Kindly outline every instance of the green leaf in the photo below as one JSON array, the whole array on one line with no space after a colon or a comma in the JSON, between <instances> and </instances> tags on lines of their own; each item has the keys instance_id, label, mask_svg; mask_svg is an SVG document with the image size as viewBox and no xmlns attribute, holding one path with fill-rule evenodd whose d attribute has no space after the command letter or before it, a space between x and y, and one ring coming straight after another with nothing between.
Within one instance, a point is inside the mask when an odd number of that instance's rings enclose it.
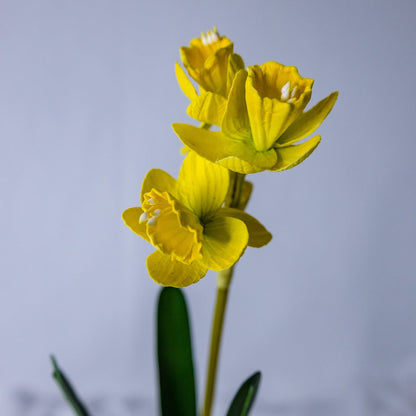
<instances>
[{"instance_id":1,"label":"green leaf","mask_svg":"<svg viewBox=\"0 0 416 416\"><path fill-rule=\"evenodd\" d=\"M180 289L170 287L166 287L161 290L159 298L157 322L157 339L159 374L160 393L162 416L196 416L197 410L191 339L190 328L186 301Z\"/></svg>"},{"instance_id":2,"label":"green leaf","mask_svg":"<svg viewBox=\"0 0 416 416\"><path fill-rule=\"evenodd\" d=\"M259 385L260 384L261 374L260 372L256 372L242 384L240 388L234 398L227 413L227 416L247 416L254 402Z\"/></svg>"},{"instance_id":3,"label":"green leaf","mask_svg":"<svg viewBox=\"0 0 416 416\"><path fill-rule=\"evenodd\" d=\"M75 391L66 377L59 367L56 360L54 356L51 356L52 365L54 370L52 374L57 383L60 387L67 401L77 416L89 416L90 414L85 406L77 396Z\"/></svg>"}]
</instances>

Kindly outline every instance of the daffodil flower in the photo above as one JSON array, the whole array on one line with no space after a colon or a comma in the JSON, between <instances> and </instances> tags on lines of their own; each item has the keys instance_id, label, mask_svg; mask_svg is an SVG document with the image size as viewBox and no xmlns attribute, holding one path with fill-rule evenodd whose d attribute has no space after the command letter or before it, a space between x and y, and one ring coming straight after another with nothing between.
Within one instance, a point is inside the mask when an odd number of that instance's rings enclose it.
<instances>
[{"instance_id":1,"label":"daffodil flower","mask_svg":"<svg viewBox=\"0 0 416 416\"><path fill-rule=\"evenodd\" d=\"M295 144L315 131L330 112L338 96L337 92L332 93L308 111L303 112L311 97L313 80L301 77L295 67L282 65L276 62L268 62L260 66L248 67L248 71L240 70L235 77L230 91L225 112L222 120L220 132L204 130L187 124L175 123L172 127L183 143L208 160L215 162L233 171L246 174L267 170L280 171L292 168L307 158L320 143L319 134L300 144Z\"/></svg>"},{"instance_id":2,"label":"daffodil flower","mask_svg":"<svg viewBox=\"0 0 416 416\"><path fill-rule=\"evenodd\" d=\"M206 274L208 269L219 271L229 268L240 258L247 246L261 247L270 241L271 235L255 218L240 210L223 207L229 184L229 173L227 169L203 159L191 151L184 160L177 180L161 169L150 169L143 182L140 196L141 206L130 208L123 212L122 217L126 225L134 232L153 245L157 250L147 257L147 268L152 279L163 286L185 287L198 281Z\"/></svg>"},{"instance_id":3,"label":"daffodil flower","mask_svg":"<svg viewBox=\"0 0 416 416\"><path fill-rule=\"evenodd\" d=\"M220 125L226 106L228 93L235 75L239 70L244 69L244 63L241 57L233 52L233 44L226 36L220 36L216 28L208 32L206 34L202 33L201 37L192 40L189 47L180 47L180 53L181 59L183 64L191 78L195 80L200 86L200 94L198 94L192 83L178 63L175 66L175 71L179 85L184 93L191 101L187 109L188 115L193 118L204 123L209 124Z\"/></svg>"}]
</instances>

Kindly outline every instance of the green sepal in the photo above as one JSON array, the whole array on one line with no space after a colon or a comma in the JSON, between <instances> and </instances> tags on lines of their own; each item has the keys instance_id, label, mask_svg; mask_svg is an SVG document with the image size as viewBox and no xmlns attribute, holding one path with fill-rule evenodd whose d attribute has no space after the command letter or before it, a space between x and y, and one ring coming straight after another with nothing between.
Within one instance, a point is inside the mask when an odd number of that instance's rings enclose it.
<instances>
[{"instance_id":1,"label":"green sepal","mask_svg":"<svg viewBox=\"0 0 416 416\"><path fill-rule=\"evenodd\" d=\"M56 360L54 356L50 356L53 367L53 377L56 381L64 395L65 398L77 416L91 416L86 407L78 397L78 396L74 389L71 385L67 378L61 370L58 365Z\"/></svg>"},{"instance_id":2,"label":"green sepal","mask_svg":"<svg viewBox=\"0 0 416 416\"><path fill-rule=\"evenodd\" d=\"M261 378L261 372L256 372L243 383L234 398L226 415L227 416L247 416L254 402Z\"/></svg>"},{"instance_id":3,"label":"green sepal","mask_svg":"<svg viewBox=\"0 0 416 416\"><path fill-rule=\"evenodd\" d=\"M181 290L170 287L165 287L160 291L157 314L157 342L159 373L161 416L196 416L197 410L195 382L190 328L186 301Z\"/></svg>"}]
</instances>

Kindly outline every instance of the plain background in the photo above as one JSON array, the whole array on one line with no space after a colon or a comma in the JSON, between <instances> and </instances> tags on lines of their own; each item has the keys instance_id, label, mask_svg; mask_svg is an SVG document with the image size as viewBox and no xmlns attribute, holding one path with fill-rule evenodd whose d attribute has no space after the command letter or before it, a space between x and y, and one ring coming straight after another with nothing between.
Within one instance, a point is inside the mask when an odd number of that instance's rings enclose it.
<instances>
[{"instance_id":1,"label":"plain background","mask_svg":"<svg viewBox=\"0 0 416 416\"><path fill-rule=\"evenodd\" d=\"M137 205L142 177L155 166L176 175L181 164L180 143L170 127L173 122L192 122L184 112L188 103L174 77L174 62L179 59L178 48L214 26L233 41L248 66L272 60L298 67L301 75L316 79L311 105L338 89L341 93L333 111L321 127L322 143L307 161L288 172L251 175L256 188L248 209L275 235L270 245L260 250L248 249L238 266L232 287L221 357L216 414L221 416L239 383L257 369L263 370L263 382L254 415L412 415L416 414L415 189L415 31L416 3L412 1L184 1L143 2L138 0L0 1L0 179L1 183L0 378L0 413L5 416L70 415L50 377L49 353L54 353L98 415L157 414L154 351L154 307L159 289L146 274L145 258L153 249L123 225L120 216L124 209ZM185 290L191 310L199 391L203 385L216 275L211 272L199 283Z\"/></svg>"}]
</instances>

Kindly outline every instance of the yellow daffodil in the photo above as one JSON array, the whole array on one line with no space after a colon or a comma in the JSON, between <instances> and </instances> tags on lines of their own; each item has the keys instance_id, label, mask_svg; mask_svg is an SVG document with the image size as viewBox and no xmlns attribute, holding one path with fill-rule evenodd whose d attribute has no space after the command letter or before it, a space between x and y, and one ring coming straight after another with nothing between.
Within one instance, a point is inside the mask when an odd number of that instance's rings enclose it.
<instances>
[{"instance_id":1,"label":"yellow daffodil","mask_svg":"<svg viewBox=\"0 0 416 416\"><path fill-rule=\"evenodd\" d=\"M223 207L229 185L229 172L224 168L203 159L191 151L184 160L177 180L161 169L150 169L143 182L140 196L141 206L130 208L123 212L122 217L126 225L134 232L153 245L157 250L147 257L147 268L152 279L163 286L185 287L200 280L209 270L223 270L232 266L242 255L247 245L261 247L270 241L271 235L256 219L240 210Z\"/></svg>"},{"instance_id":2,"label":"yellow daffodil","mask_svg":"<svg viewBox=\"0 0 416 416\"><path fill-rule=\"evenodd\" d=\"M216 28L201 36L192 40L189 47L180 47L180 53L181 59L183 64L191 78L195 80L200 86L200 94L197 93L192 83L186 75L184 71L177 62L175 66L175 70L178 82L183 92L191 101L187 111L188 115L197 120L209 124L220 125L226 106L227 98L232 82L237 71L244 68L244 63L242 59L239 55L233 53L233 44L227 37L219 35Z\"/></svg>"},{"instance_id":3,"label":"yellow daffodil","mask_svg":"<svg viewBox=\"0 0 416 416\"><path fill-rule=\"evenodd\" d=\"M230 91L225 112L222 120L220 132L211 131L180 123L174 123L173 128L183 143L207 159L236 172L245 173L253 173L266 170L280 171L292 168L308 157L321 142L318 134L307 141L297 145L293 144L298 142L314 132L330 112L338 96L337 92L332 93L308 111L303 112L311 97L313 80L301 77L295 67L285 66L275 62L268 62L262 65L249 67L248 71L240 70L235 77Z\"/></svg>"}]
</instances>

